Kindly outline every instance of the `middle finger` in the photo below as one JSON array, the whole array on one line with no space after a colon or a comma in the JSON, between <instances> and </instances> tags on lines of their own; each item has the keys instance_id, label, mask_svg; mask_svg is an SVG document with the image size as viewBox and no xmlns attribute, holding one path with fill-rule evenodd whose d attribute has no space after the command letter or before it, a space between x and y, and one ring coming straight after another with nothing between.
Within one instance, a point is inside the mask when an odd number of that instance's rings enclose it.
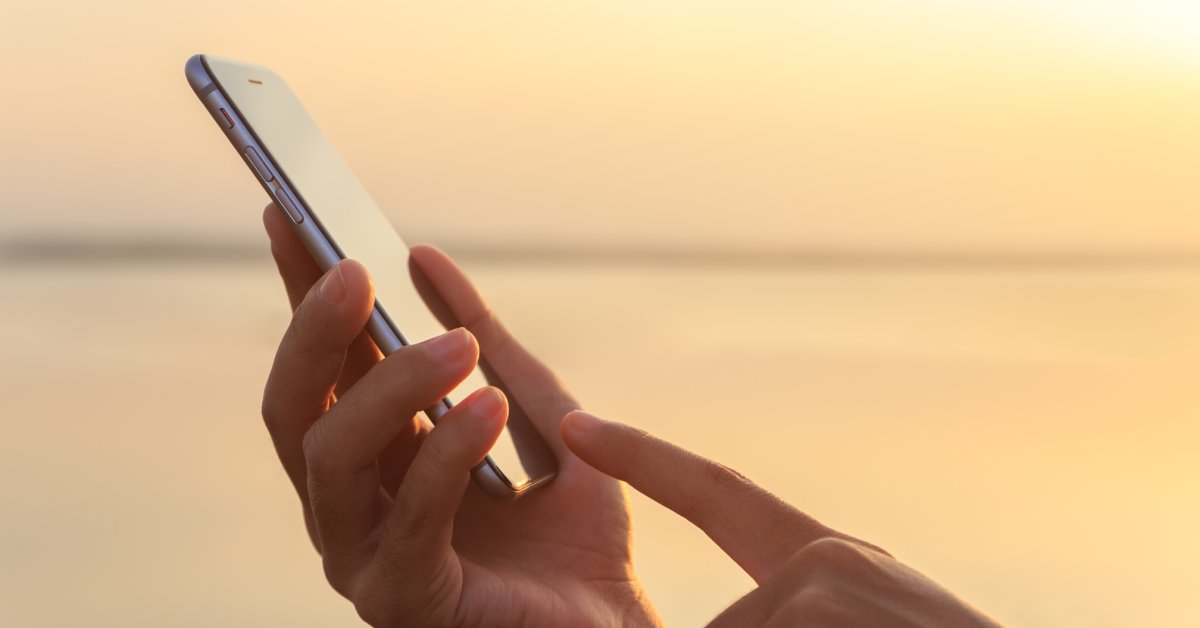
<instances>
[{"instance_id":1,"label":"middle finger","mask_svg":"<svg viewBox=\"0 0 1200 628\"><path fill-rule=\"evenodd\" d=\"M373 295L369 278L361 264L347 260L331 270L309 292L297 309L278 350L265 388L262 413L279 457L302 501L307 505L306 470L301 441L312 423L328 409L332 390L342 368L348 346L361 331L370 313Z\"/></svg>"},{"instance_id":2,"label":"middle finger","mask_svg":"<svg viewBox=\"0 0 1200 628\"><path fill-rule=\"evenodd\" d=\"M333 581L341 573L352 573L368 552L367 542L382 513L378 460L385 449L411 421L413 415L437 403L469 374L478 357L478 348L473 337L461 328L393 353L372 370L327 413L317 421L302 439L310 503L327 569Z\"/></svg>"}]
</instances>

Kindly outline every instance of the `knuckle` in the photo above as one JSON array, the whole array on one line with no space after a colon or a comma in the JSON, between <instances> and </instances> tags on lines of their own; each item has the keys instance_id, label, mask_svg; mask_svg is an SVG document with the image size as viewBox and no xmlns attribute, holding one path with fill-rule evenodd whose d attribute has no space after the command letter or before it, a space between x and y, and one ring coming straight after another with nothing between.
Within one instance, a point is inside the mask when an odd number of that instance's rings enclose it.
<instances>
[{"instance_id":1,"label":"knuckle","mask_svg":"<svg viewBox=\"0 0 1200 628\"><path fill-rule=\"evenodd\" d=\"M350 581L343 566L327 555L324 555L322 563L323 569L326 580L337 593L348 599L353 599L353 593L350 586Z\"/></svg>"},{"instance_id":2,"label":"knuckle","mask_svg":"<svg viewBox=\"0 0 1200 628\"><path fill-rule=\"evenodd\" d=\"M462 326L472 333L480 344L480 352L495 358L501 358L510 352L516 350L520 346L512 335L506 328L496 312L490 306L486 306L467 321L463 322Z\"/></svg>"},{"instance_id":3,"label":"knuckle","mask_svg":"<svg viewBox=\"0 0 1200 628\"><path fill-rule=\"evenodd\" d=\"M389 576L383 573L375 566L368 566L351 595L350 599L359 617L368 625L378 627L404 625L429 625L429 622L417 622L417 613L411 612L411 604L407 602L411 588L411 584L400 584L394 575Z\"/></svg>"},{"instance_id":4,"label":"knuckle","mask_svg":"<svg viewBox=\"0 0 1200 628\"><path fill-rule=\"evenodd\" d=\"M461 321L462 326L469 329L483 325L498 320L492 308L485 303L473 316Z\"/></svg>"},{"instance_id":5,"label":"knuckle","mask_svg":"<svg viewBox=\"0 0 1200 628\"><path fill-rule=\"evenodd\" d=\"M494 311L488 309L483 319L479 335L483 335L488 341L486 349L488 353L497 356L503 356L516 349L518 345L514 337L506 329ZM481 352L485 349L481 346Z\"/></svg>"},{"instance_id":6,"label":"knuckle","mask_svg":"<svg viewBox=\"0 0 1200 628\"><path fill-rule=\"evenodd\" d=\"M361 619L368 625L376 627L388 626L391 622L388 619L383 608L379 603L377 597L368 595L357 598L353 600L354 608Z\"/></svg>"},{"instance_id":7,"label":"knuckle","mask_svg":"<svg viewBox=\"0 0 1200 628\"><path fill-rule=\"evenodd\" d=\"M291 322L284 333L283 344L296 347L300 353L308 353L316 351L321 345L321 341L325 334L320 318L314 310L310 301L306 298L297 308L293 315Z\"/></svg>"},{"instance_id":8,"label":"knuckle","mask_svg":"<svg viewBox=\"0 0 1200 628\"><path fill-rule=\"evenodd\" d=\"M407 535L416 536L421 531L433 528L436 522L425 509L411 508L406 508L403 514L402 521L402 529Z\"/></svg>"},{"instance_id":9,"label":"knuckle","mask_svg":"<svg viewBox=\"0 0 1200 628\"><path fill-rule=\"evenodd\" d=\"M877 545L852 537L847 537L853 542L857 544L862 548L868 551L885 557L894 559L895 558L891 553ZM879 557L871 555L876 559Z\"/></svg>"},{"instance_id":10,"label":"knuckle","mask_svg":"<svg viewBox=\"0 0 1200 628\"><path fill-rule=\"evenodd\" d=\"M261 416L268 431L272 436L278 433L281 421L280 414L277 408L277 403L271 395L269 389L264 395L261 406Z\"/></svg>"},{"instance_id":11,"label":"knuckle","mask_svg":"<svg viewBox=\"0 0 1200 628\"><path fill-rule=\"evenodd\" d=\"M421 446L420 454L427 458L429 466L441 472L456 470L461 466L459 453L452 438L444 437L438 438L436 428Z\"/></svg>"},{"instance_id":12,"label":"knuckle","mask_svg":"<svg viewBox=\"0 0 1200 628\"><path fill-rule=\"evenodd\" d=\"M397 533L388 551L399 565L407 562L400 556L412 550L407 544L408 539L423 537L424 532L442 525L442 520L432 514L426 509L419 506L423 501L419 493L427 489L422 482L409 483L405 482L393 506ZM448 442L451 438L440 438L430 435L421 446L418 455L423 467L422 473L438 475L460 471L465 474L466 470L459 462L461 456L457 456ZM437 427L433 433L437 433Z\"/></svg>"},{"instance_id":13,"label":"knuckle","mask_svg":"<svg viewBox=\"0 0 1200 628\"><path fill-rule=\"evenodd\" d=\"M375 561L358 576L350 598L358 614L363 621L372 626L438 626L493 625L484 618L464 616L464 611L459 604L461 589L461 572L454 568L455 562L445 561L428 573L428 578L417 582L405 573L383 567L387 559L378 555Z\"/></svg>"},{"instance_id":14,"label":"knuckle","mask_svg":"<svg viewBox=\"0 0 1200 628\"><path fill-rule=\"evenodd\" d=\"M625 426L620 430L629 434L629 442L625 448L635 453L635 456L640 458L648 454L654 450L657 443L655 438L645 430L632 426ZM614 434L619 434L622 432L618 431Z\"/></svg>"},{"instance_id":15,"label":"knuckle","mask_svg":"<svg viewBox=\"0 0 1200 628\"><path fill-rule=\"evenodd\" d=\"M280 345L289 346L303 343L306 337L305 330L308 326L307 319L305 315L306 311L302 302L297 308L289 324L285 330Z\"/></svg>"},{"instance_id":16,"label":"knuckle","mask_svg":"<svg viewBox=\"0 0 1200 628\"><path fill-rule=\"evenodd\" d=\"M318 555L323 557L325 553L323 549L317 529L316 520L310 507L305 502L303 512L305 527L309 538L314 548ZM303 496L300 499L305 500Z\"/></svg>"},{"instance_id":17,"label":"knuckle","mask_svg":"<svg viewBox=\"0 0 1200 628\"><path fill-rule=\"evenodd\" d=\"M413 345L409 345L401 348L385 357L368 375L373 375L387 382L386 390L395 394L406 395L411 394L423 378L427 378L435 374L438 370L424 367L429 360L421 350Z\"/></svg>"},{"instance_id":18,"label":"knuckle","mask_svg":"<svg viewBox=\"0 0 1200 628\"><path fill-rule=\"evenodd\" d=\"M434 626L449 625L444 622L435 621L424 612L420 610L408 608L406 604L399 604L392 597L396 593L391 590L378 591L373 587L367 587L373 590L369 593L360 595L352 600L355 610L364 623L377 628L407 626Z\"/></svg>"},{"instance_id":19,"label":"knuckle","mask_svg":"<svg viewBox=\"0 0 1200 628\"><path fill-rule=\"evenodd\" d=\"M856 545L842 538L834 536L826 536L813 541L801 551L813 559L820 562L840 562L852 559L861 552Z\"/></svg>"},{"instance_id":20,"label":"knuckle","mask_svg":"<svg viewBox=\"0 0 1200 628\"><path fill-rule=\"evenodd\" d=\"M750 484L749 480L744 476L723 464L715 461L706 459L702 464L701 471L704 478L710 485L719 490L731 490L738 491L745 490Z\"/></svg>"},{"instance_id":21,"label":"knuckle","mask_svg":"<svg viewBox=\"0 0 1200 628\"><path fill-rule=\"evenodd\" d=\"M394 538L379 551L396 564L404 564L408 562L414 552L419 552L420 548L414 547L413 539L422 538L424 531L435 528L441 522L434 519L425 509L416 507L408 500L397 502L394 507L398 509L395 520Z\"/></svg>"},{"instance_id":22,"label":"knuckle","mask_svg":"<svg viewBox=\"0 0 1200 628\"><path fill-rule=\"evenodd\" d=\"M627 452L629 458L637 460L650 460L662 456L666 452L671 451L671 446L643 429L634 426L626 425L619 426L609 425L603 427L602 435L606 446Z\"/></svg>"},{"instance_id":23,"label":"knuckle","mask_svg":"<svg viewBox=\"0 0 1200 628\"><path fill-rule=\"evenodd\" d=\"M810 543L800 550L795 561L801 565L797 568L810 574L818 581L852 580L856 582L872 582L884 573L874 551L853 540L837 536L826 536Z\"/></svg>"},{"instance_id":24,"label":"knuckle","mask_svg":"<svg viewBox=\"0 0 1200 628\"><path fill-rule=\"evenodd\" d=\"M305 434L302 441L302 449L310 478L314 482L319 482L323 479L328 477L336 471L333 457L331 453L328 430L324 421L317 421Z\"/></svg>"},{"instance_id":25,"label":"knuckle","mask_svg":"<svg viewBox=\"0 0 1200 628\"><path fill-rule=\"evenodd\" d=\"M702 479L703 493L688 501L695 503L690 515L692 520L711 518L713 510L706 505L714 499L728 501L731 496L749 492L763 490L740 474L723 464L707 459L702 459L696 472Z\"/></svg>"}]
</instances>

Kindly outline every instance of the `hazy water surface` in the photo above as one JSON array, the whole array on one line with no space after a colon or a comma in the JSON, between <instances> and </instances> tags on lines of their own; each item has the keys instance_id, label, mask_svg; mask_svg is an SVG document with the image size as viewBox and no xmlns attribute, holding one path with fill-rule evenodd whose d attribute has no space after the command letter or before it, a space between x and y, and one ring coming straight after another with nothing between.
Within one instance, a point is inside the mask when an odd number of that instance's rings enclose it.
<instances>
[{"instance_id":1,"label":"hazy water surface","mask_svg":"<svg viewBox=\"0 0 1200 628\"><path fill-rule=\"evenodd\" d=\"M1200 616L1191 600L1200 576L1196 377L1200 345L1200 271L1014 272L664 268L472 264L468 268L515 332L558 371L590 410L633 423L728 463L824 521L882 545L1004 621L1026 626L1196 625ZM258 415L261 388L278 337L289 318L272 267L265 261L209 267L201 263L32 264L0 267L0 373L6 405L0 449L0 623L17 626L158 626L356 625L353 610L328 589ZM687 524L635 495L637 564L660 611L674 625L698 625L751 587L751 581Z\"/></svg>"}]
</instances>

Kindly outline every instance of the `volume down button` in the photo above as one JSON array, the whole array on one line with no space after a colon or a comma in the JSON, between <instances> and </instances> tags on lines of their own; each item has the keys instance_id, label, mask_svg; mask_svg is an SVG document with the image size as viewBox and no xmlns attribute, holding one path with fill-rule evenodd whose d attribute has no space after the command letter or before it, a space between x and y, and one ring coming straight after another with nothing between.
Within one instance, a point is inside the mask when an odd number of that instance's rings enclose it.
<instances>
[{"instance_id":1,"label":"volume down button","mask_svg":"<svg viewBox=\"0 0 1200 628\"><path fill-rule=\"evenodd\" d=\"M245 154L249 163L255 172L264 183L274 181L274 176L261 157L256 149L252 146L245 149Z\"/></svg>"},{"instance_id":2,"label":"volume down button","mask_svg":"<svg viewBox=\"0 0 1200 628\"><path fill-rule=\"evenodd\" d=\"M278 182L272 182L270 185L272 193L278 203L289 217L295 224L299 224L303 222L304 218L297 205L290 195L280 186Z\"/></svg>"}]
</instances>

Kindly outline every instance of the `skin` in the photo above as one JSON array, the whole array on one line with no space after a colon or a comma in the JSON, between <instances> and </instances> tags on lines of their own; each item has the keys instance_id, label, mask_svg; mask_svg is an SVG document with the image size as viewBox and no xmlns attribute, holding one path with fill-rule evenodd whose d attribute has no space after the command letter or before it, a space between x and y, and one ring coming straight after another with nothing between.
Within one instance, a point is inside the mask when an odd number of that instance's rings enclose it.
<instances>
[{"instance_id":1,"label":"skin","mask_svg":"<svg viewBox=\"0 0 1200 628\"><path fill-rule=\"evenodd\" d=\"M992 622L945 590L873 546L826 527L731 470L634 429L584 413L559 380L509 334L455 263L433 247L412 247L413 258L463 327L383 357L363 330L374 300L370 277L361 264L349 259L323 274L294 235L287 218L271 204L263 214L273 253L295 314L279 348L264 393L263 416L280 459L299 496L307 528L332 587L351 601L362 618L375 626L568 626L657 625L661 623L632 569L629 507L621 480L683 516L703 530L760 585L714 620L713 626L842 625L915 626L992 626ZM560 470L553 482L512 503L491 499L470 481L469 471L485 457L507 420L508 402L501 390L489 386L476 391L429 428L417 417L467 377L482 352L557 456Z\"/></svg>"}]
</instances>

